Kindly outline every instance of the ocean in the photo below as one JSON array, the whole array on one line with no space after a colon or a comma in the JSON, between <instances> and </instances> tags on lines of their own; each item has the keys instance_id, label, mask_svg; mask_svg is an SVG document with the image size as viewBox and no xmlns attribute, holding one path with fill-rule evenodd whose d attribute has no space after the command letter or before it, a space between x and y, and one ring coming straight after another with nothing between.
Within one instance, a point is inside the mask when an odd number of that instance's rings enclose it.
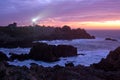
<instances>
[{"instance_id":1,"label":"ocean","mask_svg":"<svg viewBox=\"0 0 120 80\"><path fill-rule=\"evenodd\" d=\"M87 30L88 34L89 32L90 34L100 38L109 38L120 39L120 35L118 34L120 34L120 30Z\"/></svg>"},{"instance_id":2,"label":"ocean","mask_svg":"<svg viewBox=\"0 0 120 80\"><path fill-rule=\"evenodd\" d=\"M61 56L60 61L49 63L48 63L41 61L28 60L22 61L15 60L12 62L9 61L9 64L17 65L21 66L25 65L29 67L30 65L30 63L34 63L47 67L51 67L58 64L59 65L64 66L65 63L72 62L75 64L73 65L78 65L80 64L86 66L90 66L90 64L97 63L103 58L105 58L111 50L113 50L119 46L120 46L120 31L118 30L88 30L86 31L92 35L96 36L96 39L82 39L66 40L61 40L45 41L38 41L40 42L44 42L50 44L57 45L61 44L70 45L74 45L72 46L77 47L78 54L85 54L83 55L79 55L75 57L68 57L64 58L62 57ZM10 56L9 54L10 52L18 54L25 53L23 54L28 54L30 50L30 48L16 48L10 49L4 48L0 48L0 51L2 51L7 54L8 58ZM117 41L113 41L105 40L105 38L111 38L119 40Z\"/></svg>"}]
</instances>

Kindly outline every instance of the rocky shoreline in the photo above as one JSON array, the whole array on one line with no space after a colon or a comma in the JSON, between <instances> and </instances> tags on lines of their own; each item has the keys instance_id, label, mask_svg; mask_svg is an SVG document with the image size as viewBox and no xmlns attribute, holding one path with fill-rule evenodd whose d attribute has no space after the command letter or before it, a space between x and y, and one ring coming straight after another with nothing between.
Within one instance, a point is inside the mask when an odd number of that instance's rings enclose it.
<instances>
[{"instance_id":1,"label":"rocky shoreline","mask_svg":"<svg viewBox=\"0 0 120 80\"><path fill-rule=\"evenodd\" d=\"M83 65L74 66L74 64L72 63L67 63L66 62L65 67L58 65L57 65L53 67L44 67L40 65L34 64L36 63L31 63L31 64L30 68L29 68L25 66L20 67L20 66L9 65L7 62L8 58L1 52L0 57L0 80L120 80L120 51L120 47L119 47L113 51L110 52L106 58L107 59L102 59L99 63L90 65L89 67L81 66Z\"/></svg>"},{"instance_id":2,"label":"rocky shoreline","mask_svg":"<svg viewBox=\"0 0 120 80\"><path fill-rule=\"evenodd\" d=\"M58 65L57 65L53 67L47 67L39 66L36 64L31 64L31 66L32 67L28 68L24 66L22 67L10 65L5 62L0 62L0 79L3 80L106 80L103 78L107 78L106 77L104 74L108 73L103 71L93 69L93 68L81 66L81 65L77 66L73 67L75 66L70 66L62 67ZM110 72L108 76L111 76Z\"/></svg>"}]
</instances>

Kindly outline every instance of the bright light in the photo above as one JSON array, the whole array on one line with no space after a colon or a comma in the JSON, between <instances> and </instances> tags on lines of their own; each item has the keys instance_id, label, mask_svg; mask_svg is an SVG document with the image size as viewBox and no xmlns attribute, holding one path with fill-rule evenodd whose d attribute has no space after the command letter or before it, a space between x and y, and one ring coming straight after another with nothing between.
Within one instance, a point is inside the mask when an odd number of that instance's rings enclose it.
<instances>
[{"instance_id":1,"label":"bright light","mask_svg":"<svg viewBox=\"0 0 120 80\"><path fill-rule=\"evenodd\" d=\"M37 21L47 17L49 14L50 16L50 10L46 10L42 12L38 15L38 16L32 19L32 23L36 23ZM50 1L48 0L47 0L45 1Z\"/></svg>"},{"instance_id":2,"label":"bright light","mask_svg":"<svg viewBox=\"0 0 120 80\"><path fill-rule=\"evenodd\" d=\"M32 21L33 22L35 23L38 19L39 18L33 18Z\"/></svg>"},{"instance_id":3,"label":"bright light","mask_svg":"<svg viewBox=\"0 0 120 80\"><path fill-rule=\"evenodd\" d=\"M32 19L32 22L36 22L36 19Z\"/></svg>"}]
</instances>

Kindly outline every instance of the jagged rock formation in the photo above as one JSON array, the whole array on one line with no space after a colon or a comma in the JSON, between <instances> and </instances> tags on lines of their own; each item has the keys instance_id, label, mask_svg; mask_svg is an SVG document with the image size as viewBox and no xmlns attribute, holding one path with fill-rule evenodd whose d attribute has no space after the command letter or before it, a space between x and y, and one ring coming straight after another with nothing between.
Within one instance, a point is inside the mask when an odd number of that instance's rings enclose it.
<instances>
[{"instance_id":1,"label":"jagged rock formation","mask_svg":"<svg viewBox=\"0 0 120 80\"><path fill-rule=\"evenodd\" d=\"M63 67L59 66L59 65L52 68L50 67L46 67L36 65L38 64L33 64L32 62L30 69L24 66L22 67L9 65L8 63L4 62L0 62L0 79L3 80L106 80L101 78L101 77L95 75L95 73L91 71L95 71L94 70L87 68L86 68L83 66L79 66L73 67L75 66L69 67L71 66L67 67Z\"/></svg>"},{"instance_id":2,"label":"jagged rock formation","mask_svg":"<svg viewBox=\"0 0 120 80\"><path fill-rule=\"evenodd\" d=\"M8 59L9 58L5 55L6 54L0 51L0 61L7 61Z\"/></svg>"},{"instance_id":3,"label":"jagged rock formation","mask_svg":"<svg viewBox=\"0 0 120 80\"><path fill-rule=\"evenodd\" d=\"M107 55L106 59L102 59L99 63L91 65L93 66L97 69L102 69L106 71L113 71L117 70L115 71L120 70L120 47L119 47L113 51L109 51L111 52Z\"/></svg>"},{"instance_id":4,"label":"jagged rock formation","mask_svg":"<svg viewBox=\"0 0 120 80\"><path fill-rule=\"evenodd\" d=\"M29 68L28 68L25 66L22 67L10 65L6 62L0 62L0 79L3 80L120 80L120 71L111 71L107 72L102 70L99 70L94 68L81 66L81 65L76 66L72 65L72 67L69 63L69 67L67 64L66 67L64 67L57 65L53 67L46 67L40 66L34 63L31 63L31 67Z\"/></svg>"},{"instance_id":5,"label":"jagged rock formation","mask_svg":"<svg viewBox=\"0 0 120 80\"><path fill-rule=\"evenodd\" d=\"M10 61L11 60L17 59L21 61L26 59L41 60L47 62L51 62L59 60L60 57L64 57L77 56L77 48L74 47L70 45L57 45L59 46L53 45L49 45L45 43L35 43L37 44L33 46L30 51L29 54L22 54L20 55L11 53Z\"/></svg>"}]
</instances>

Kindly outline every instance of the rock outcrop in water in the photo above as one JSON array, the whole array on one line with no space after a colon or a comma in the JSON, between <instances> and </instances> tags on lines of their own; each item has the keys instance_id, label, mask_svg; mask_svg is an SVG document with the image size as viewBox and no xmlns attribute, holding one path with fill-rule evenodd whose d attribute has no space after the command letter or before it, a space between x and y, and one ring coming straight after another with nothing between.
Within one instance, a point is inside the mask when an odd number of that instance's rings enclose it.
<instances>
[{"instance_id":1,"label":"rock outcrop in water","mask_svg":"<svg viewBox=\"0 0 120 80\"><path fill-rule=\"evenodd\" d=\"M55 45L49 45L45 43L38 43L38 44L32 47L29 54L31 59L38 60L40 60L48 62L57 61L58 59L59 58L55 55L54 50L56 47Z\"/></svg>"},{"instance_id":2,"label":"rock outcrop in water","mask_svg":"<svg viewBox=\"0 0 120 80\"><path fill-rule=\"evenodd\" d=\"M37 44L33 46L30 51L29 54L19 54L21 55L15 54L11 54L10 60L12 60L17 59L21 61L21 60L30 59L37 60L41 60L47 62L51 62L59 60L60 57L64 57L77 56L77 48L74 47L70 45L61 45L55 46L57 45L49 45L45 43L35 43Z\"/></svg>"},{"instance_id":3,"label":"rock outcrop in water","mask_svg":"<svg viewBox=\"0 0 120 80\"><path fill-rule=\"evenodd\" d=\"M105 38L105 40L114 41L118 41L118 40L110 38Z\"/></svg>"}]
</instances>

